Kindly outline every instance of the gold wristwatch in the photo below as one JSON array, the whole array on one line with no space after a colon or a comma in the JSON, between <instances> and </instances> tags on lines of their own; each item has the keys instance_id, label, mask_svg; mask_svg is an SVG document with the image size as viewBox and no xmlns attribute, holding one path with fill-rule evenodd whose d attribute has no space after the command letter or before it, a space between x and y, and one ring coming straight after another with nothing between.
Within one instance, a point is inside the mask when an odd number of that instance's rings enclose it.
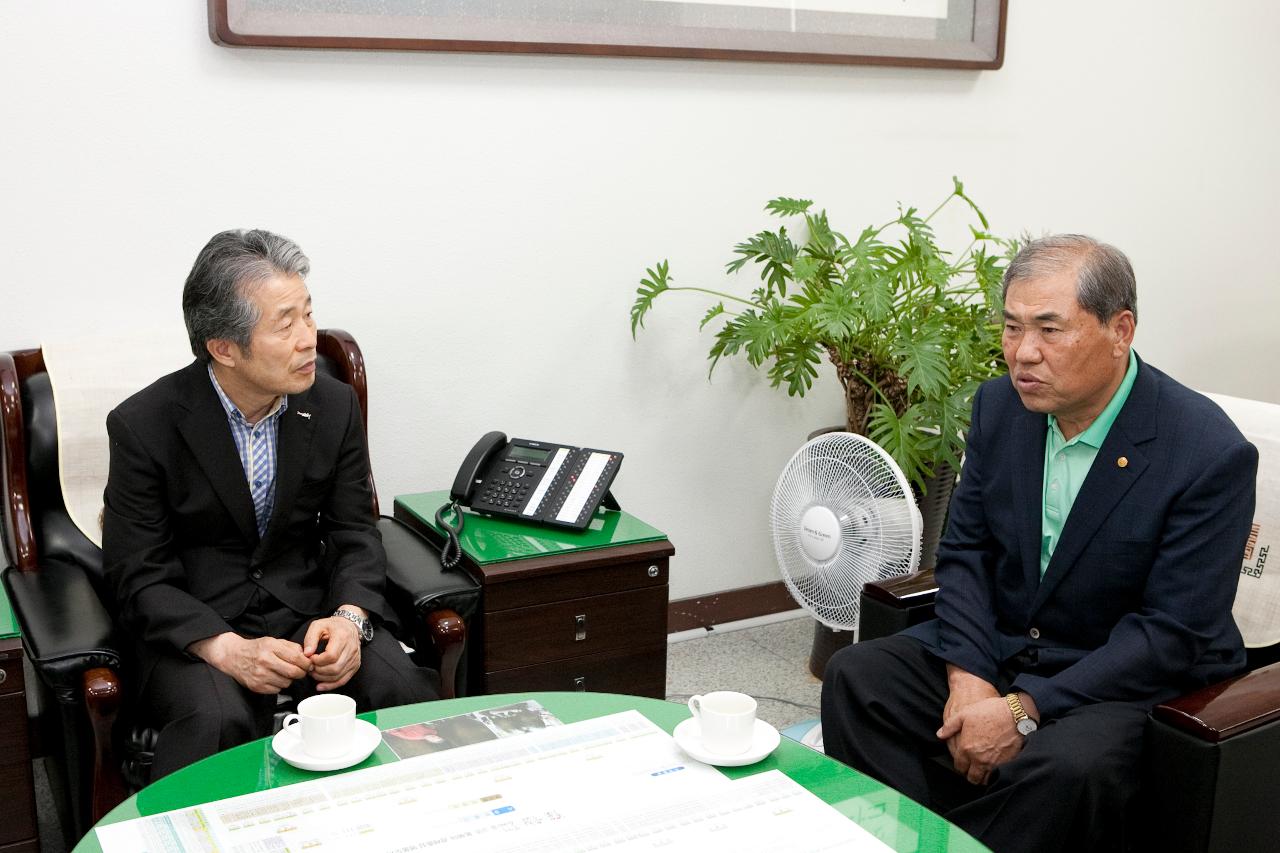
<instances>
[{"instance_id":1,"label":"gold wristwatch","mask_svg":"<svg viewBox=\"0 0 1280 853\"><path fill-rule=\"evenodd\" d=\"M1013 716L1017 731L1025 737L1038 729L1038 723L1027 714L1016 692L1012 692L1004 696Z\"/></svg>"}]
</instances>

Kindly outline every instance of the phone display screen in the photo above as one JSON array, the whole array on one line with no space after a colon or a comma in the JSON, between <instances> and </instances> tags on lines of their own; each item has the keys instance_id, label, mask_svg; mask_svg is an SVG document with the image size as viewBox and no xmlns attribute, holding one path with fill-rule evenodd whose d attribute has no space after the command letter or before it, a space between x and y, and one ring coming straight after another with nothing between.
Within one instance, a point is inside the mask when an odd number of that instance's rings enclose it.
<instances>
[{"instance_id":1,"label":"phone display screen","mask_svg":"<svg viewBox=\"0 0 1280 853\"><path fill-rule=\"evenodd\" d=\"M551 450L544 450L518 445L512 444L508 449L506 456L508 460L516 462L544 463L551 455Z\"/></svg>"}]
</instances>

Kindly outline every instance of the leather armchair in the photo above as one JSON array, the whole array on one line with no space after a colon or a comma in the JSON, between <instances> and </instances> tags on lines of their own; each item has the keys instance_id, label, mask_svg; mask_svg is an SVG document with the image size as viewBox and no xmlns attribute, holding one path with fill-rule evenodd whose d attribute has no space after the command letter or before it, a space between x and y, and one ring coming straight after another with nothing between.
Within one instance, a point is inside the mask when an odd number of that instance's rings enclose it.
<instances>
[{"instance_id":1,"label":"leather armchair","mask_svg":"<svg viewBox=\"0 0 1280 853\"><path fill-rule=\"evenodd\" d=\"M146 784L155 732L130 727L127 698L129 662L111 617L111 597L105 589L101 551L75 526L64 507L59 480L57 430L53 396L40 348L0 353L0 404L3 535L5 550L4 580L22 631L28 658L53 699L45 713L57 718L40 729L61 731L61 743L48 745L65 773L66 790L61 792L70 830L77 837L125 797L129 788ZM401 641L416 649L415 659L440 671L444 699L465 693L466 620L478 610L479 586L466 572L443 570L435 550L401 523L378 513L376 490L372 509L388 556L388 597L405 629ZM349 333L332 329L319 331L318 367L355 387L367 423L367 380L362 352Z\"/></svg>"},{"instance_id":2,"label":"leather armchair","mask_svg":"<svg viewBox=\"0 0 1280 853\"><path fill-rule=\"evenodd\" d=\"M1168 851L1270 851L1280 836L1280 810L1276 806L1280 777L1280 646L1248 649L1248 672L1154 707L1145 731L1143 809L1138 828L1141 849ZM881 582L867 583L861 598L861 640L886 636L932 617L935 586L932 569Z\"/></svg>"}]
</instances>

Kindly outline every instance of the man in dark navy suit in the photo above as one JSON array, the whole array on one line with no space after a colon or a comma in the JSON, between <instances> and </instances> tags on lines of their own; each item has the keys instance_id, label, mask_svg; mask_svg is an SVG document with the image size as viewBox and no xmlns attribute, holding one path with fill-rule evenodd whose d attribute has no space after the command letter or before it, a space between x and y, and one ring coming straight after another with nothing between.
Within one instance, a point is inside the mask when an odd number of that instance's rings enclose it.
<instances>
[{"instance_id":1,"label":"man in dark navy suit","mask_svg":"<svg viewBox=\"0 0 1280 853\"><path fill-rule=\"evenodd\" d=\"M306 278L310 263L295 243L268 231L222 231L199 254L183 290L183 311L196 361L129 398L107 416L111 463L105 497L103 545L106 576L116 595L118 622L135 641L142 712L160 729L151 777L157 778L211 753L270 733L276 695L285 691L299 698L333 689L350 694L364 710L437 698L432 672L415 667L390 633L379 628L393 617L384 598L385 555L374 519L367 449L360 408L352 388L316 371L316 330Z\"/></svg>"},{"instance_id":2,"label":"man in dark navy suit","mask_svg":"<svg viewBox=\"0 0 1280 853\"><path fill-rule=\"evenodd\" d=\"M1032 241L1017 254L1005 274L1003 348L1010 375L985 383L975 396L963 470L937 557L937 618L893 637L856 644L832 657L824 682L822 716L826 752L933 808L998 852L1119 849L1126 843L1124 818L1138 787L1144 720L1152 705L1240 671L1246 657L1231 611L1254 505L1257 452L1217 406L1139 359L1131 348L1136 322L1136 284L1130 263L1119 250L1081 235L1061 235Z\"/></svg>"}]
</instances>

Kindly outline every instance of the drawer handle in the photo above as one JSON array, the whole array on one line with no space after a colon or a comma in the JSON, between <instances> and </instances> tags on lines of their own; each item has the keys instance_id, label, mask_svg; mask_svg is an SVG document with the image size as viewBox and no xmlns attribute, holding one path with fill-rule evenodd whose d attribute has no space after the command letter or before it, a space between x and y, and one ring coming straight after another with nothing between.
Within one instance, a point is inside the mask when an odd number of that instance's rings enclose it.
<instances>
[{"instance_id":1,"label":"drawer handle","mask_svg":"<svg viewBox=\"0 0 1280 853\"><path fill-rule=\"evenodd\" d=\"M3 684L7 678L7 671L3 669L0 669L0 684Z\"/></svg>"},{"instance_id":2,"label":"drawer handle","mask_svg":"<svg viewBox=\"0 0 1280 853\"><path fill-rule=\"evenodd\" d=\"M575 642L585 640L587 636L586 619L585 614L575 616Z\"/></svg>"},{"instance_id":3,"label":"drawer handle","mask_svg":"<svg viewBox=\"0 0 1280 853\"><path fill-rule=\"evenodd\" d=\"M585 692L585 676L578 676L573 679L575 691L581 692Z\"/></svg>"},{"instance_id":4,"label":"drawer handle","mask_svg":"<svg viewBox=\"0 0 1280 853\"><path fill-rule=\"evenodd\" d=\"M648 577L653 578L657 578L659 574L659 568L655 565L650 565L647 570Z\"/></svg>"}]
</instances>

